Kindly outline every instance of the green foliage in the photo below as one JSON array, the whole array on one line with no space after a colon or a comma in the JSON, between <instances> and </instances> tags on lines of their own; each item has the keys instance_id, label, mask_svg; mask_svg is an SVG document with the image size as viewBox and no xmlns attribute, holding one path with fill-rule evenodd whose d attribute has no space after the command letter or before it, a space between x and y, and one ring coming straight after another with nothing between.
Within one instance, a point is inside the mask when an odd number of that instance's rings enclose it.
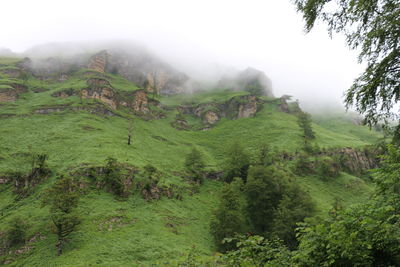
<instances>
[{"instance_id":1,"label":"green foliage","mask_svg":"<svg viewBox=\"0 0 400 267\"><path fill-rule=\"evenodd\" d=\"M225 159L227 143L238 138L246 151L254 153L266 142L280 151L285 150L292 154L299 149L301 137L295 116L277 111L276 101L266 102L254 118L235 120L223 119L209 131L197 131L195 126L187 131L178 131L170 125L177 112L171 108L186 101L224 103L235 96L247 95L248 92L213 90L188 95L160 96L160 100L165 106L166 117L148 121L135 118L135 136L130 147L126 145L127 119L133 117L125 109L112 111L118 116L109 116L102 113L103 104L86 99L81 104L78 96L63 98L51 97L54 92L70 88L77 90L86 87L85 76L81 73L71 75L66 81L61 83L56 80L40 80L30 76L26 83L30 90L13 103L2 103L0 110L1 127L0 158L0 176L11 170L18 170L23 176L31 171L29 155L25 152L27 147L32 146L32 151L43 151L50 156L46 161L53 171L66 175L76 168L82 166L102 166L95 170L97 179L102 180L105 154L117 159L125 177L125 164L141 166L151 163L158 171L153 177L161 191L163 185L173 185L174 194L181 189L182 200L163 198L157 201L147 202L138 194L131 194L122 201L110 194L95 190L82 179L82 185L87 193L80 198L81 224L68 238L69 244L65 246L65 257L56 257L54 251L54 239L48 232L49 215L47 209L40 209L39 203L44 189L50 185L56 177L50 177L35 188L28 197L16 203L9 184L0 185L0 211L5 219L0 221L0 229L6 229L7 218L18 216L29 219L30 232L40 233L45 239L40 238L32 244L33 250L24 254L10 256L16 261L9 265L28 266L85 266L89 265L112 266L149 266L165 259L175 259L194 244L200 256L209 256L215 253L214 239L209 230L211 212L216 206L222 182L206 180L194 196L187 195L188 184L180 175L186 154L193 145L203 154L205 164L214 170L219 171ZM339 178L323 182L315 176L300 177L295 181L309 192L318 205L318 213L322 216L335 196L342 196L345 205L365 201L371 185L342 172ZM323 147L358 147L374 142L380 135L340 118L329 125L312 125L317 137L314 142ZM117 92L138 90L133 84L122 77L109 74L100 74L106 76ZM36 109L49 107L60 108L61 112L51 112L47 114L37 114ZM146 178L142 171L134 176L134 183ZM189 123L196 119L185 116ZM114 221L121 217L125 218L122 222ZM108 231L109 223L114 229Z\"/></svg>"},{"instance_id":2,"label":"green foliage","mask_svg":"<svg viewBox=\"0 0 400 267\"><path fill-rule=\"evenodd\" d=\"M334 158L328 156L324 156L322 157L318 157L315 162L315 168L317 173L320 177L324 179L329 178L334 178L339 176L340 172L340 163L335 160Z\"/></svg>"},{"instance_id":3,"label":"green foliage","mask_svg":"<svg viewBox=\"0 0 400 267\"><path fill-rule=\"evenodd\" d=\"M312 167L312 162L311 162L308 154L303 152L297 154L294 162L293 171L298 175L303 175L310 174L314 172L314 170Z\"/></svg>"},{"instance_id":4,"label":"green foliage","mask_svg":"<svg viewBox=\"0 0 400 267\"><path fill-rule=\"evenodd\" d=\"M18 245L24 244L26 239L26 230L27 226L25 222L22 218L18 217L16 217L11 220L9 224L9 227L5 234L5 246L8 247L12 247Z\"/></svg>"},{"instance_id":5,"label":"green foliage","mask_svg":"<svg viewBox=\"0 0 400 267\"><path fill-rule=\"evenodd\" d=\"M352 206L346 209L335 208L330 218L323 223L313 226L302 225L299 229L300 246L294 258L298 266L398 266L400 262L400 226L399 192L400 154L396 148L389 146L389 154L384 157L383 166L375 172L375 179L377 184L375 196L363 204Z\"/></svg>"},{"instance_id":6,"label":"green foliage","mask_svg":"<svg viewBox=\"0 0 400 267\"><path fill-rule=\"evenodd\" d=\"M116 159L114 158L109 157L106 161L106 165L104 169L104 179L103 177L104 186L114 194L121 197L126 197L128 193L126 189L125 191L124 181L121 168L118 163Z\"/></svg>"},{"instance_id":7,"label":"green foliage","mask_svg":"<svg viewBox=\"0 0 400 267\"><path fill-rule=\"evenodd\" d=\"M382 166L374 171L374 181L376 185L376 194L387 203L395 208L397 213L400 214L400 149L392 145L388 145L387 154L382 157Z\"/></svg>"},{"instance_id":8,"label":"green foliage","mask_svg":"<svg viewBox=\"0 0 400 267\"><path fill-rule=\"evenodd\" d=\"M254 227L256 233L263 235L270 232L275 214L276 209L283 196L284 188L283 183L286 183L286 175L283 171L279 170L274 166L266 167L258 166L254 166L249 169L248 179L245 188L245 193L247 201L247 211Z\"/></svg>"},{"instance_id":9,"label":"green foliage","mask_svg":"<svg viewBox=\"0 0 400 267\"><path fill-rule=\"evenodd\" d=\"M312 124L311 117L308 113L303 112L299 112L297 116L298 116L298 124L299 126L302 130L304 139L308 141L309 140L315 139L315 134L313 130L312 129L311 122Z\"/></svg>"},{"instance_id":10,"label":"green foliage","mask_svg":"<svg viewBox=\"0 0 400 267\"><path fill-rule=\"evenodd\" d=\"M48 154L33 154L31 162L31 169L26 175L21 172L15 172L10 175L14 181L14 193L17 194L17 199L21 199L31 194L36 186L42 182L45 178L50 177L51 171L47 164Z\"/></svg>"},{"instance_id":11,"label":"green foliage","mask_svg":"<svg viewBox=\"0 0 400 267\"><path fill-rule=\"evenodd\" d=\"M360 51L359 61L368 63L364 72L354 82L351 88L347 91L346 102L348 107L354 104L357 110L366 115L365 120L370 124L377 123L380 119L390 117L392 108L400 98L398 91L400 71L400 37L399 30L400 22L399 17L400 7L397 1L386 0L382 1L359 1L345 0L339 1L311 0L295 0L298 10L302 13L306 23L306 30L310 31L318 19L328 23L328 33L341 32L346 36L346 41L350 48Z\"/></svg>"},{"instance_id":12,"label":"green foliage","mask_svg":"<svg viewBox=\"0 0 400 267\"><path fill-rule=\"evenodd\" d=\"M185 163L184 163L186 171L187 171L191 180L197 183L203 183L204 177L204 169L205 165L204 161L203 156L200 151L195 148L193 148L190 153L186 155L185 159Z\"/></svg>"},{"instance_id":13,"label":"green foliage","mask_svg":"<svg viewBox=\"0 0 400 267\"><path fill-rule=\"evenodd\" d=\"M243 187L243 183L240 178L236 178L231 184L225 184L222 190L220 198L220 202L216 210L215 209L214 217L211 223L210 227L219 251L224 252L235 248L235 244L232 242L222 242L224 238L232 237L238 234L243 233L245 229L245 225L244 204L242 200L242 195L240 191L241 187Z\"/></svg>"},{"instance_id":14,"label":"green foliage","mask_svg":"<svg viewBox=\"0 0 400 267\"><path fill-rule=\"evenodd\" d=\"M283 244L279 239L269 240L259 236L236 236L238 237L225 239L225 243L231 243L236 244L237 249L228 252L220 257L219 261L222 266L246 267L255 266L260 267L265 266L278 267L291 266L291 253Z\"/></svg>"},{"instance_id":15,"label":"green foliage","mask_svg":"<svg viewBox=\"0 0 400 267\"><path fill-rule=\"evenodd\" d=\"M283 196L278 205L274 215L272 228L271 232L273 236L275 236L284 241L285 245L291 249L295 249L298 244L295 234L295 230L298 223L304 221L305 218L310 217L314 214L315 209L315 205L311 198L309 194L302 189L298 184L293 183L289 183L286 187Z\"/></svg>"},{"instance_id":16,"label":"green foliage","mask_svg":"<svg viewBox=\"0 0 400 267\"><path fill-rule=\"evenodd\" d=\"M286 245L293 249L297 246L297 241L295 237L295 232L296 224L313 215L315 208L314 204L309 194L300 188L298 184L289 181L288 175L283 171L278 169L274 166L266 167L255 166L250 168L248 181L245 187L245 192L247 203L247 212L256 233L267 237L271 236L275 236L284 241Z\"/></svg>"},{"instance_id":17,"label":"green foliage","mask_svg":"<svg viewBox=\"0 0 400 267\"><path fill-rule=\"evenodd\" d=\"M64 243L66 242L66 238L75 230L75 228L79 223L79 218L75 211L76 206L77 208L79 196L78 187L75 182L71 177L66 177L60 176L54 184L47 191L45 196L43 200L43 205L50 205L50 213L51 219L55 227L55 231L58 240L56 244L58 251L58 255L62 254Z\"/></svg>"},{"instance_id":18,"label":"green foliage","mask_svg":"<svg viewBox=\"0 0 400 267\"><path fill-rule=\"evenodd\" d=\"M145 199L149 200L149 197L151 200L151 192L152 188L156 187L158 184L160 180L160 173L156 167L150 164L148 164L144 166L142 171L141 171L136 179L136 185L137 189L141 190L142 195Z\"/></svg>"},{"instance_id":19,"label":"green foliage","mask_svg":"<svg viewBox=\"0 0 400 267\"><path fill-rule=\"evenodd\" d=\"M271 147L265 144L262 144L260 147L258 156L257 163L258 164L262 166L269 166L273 164L274 160L274 154L272 151Z\"/></svg>"},{"instance_id":20,"label":"green foliage","mask_svg":"<svg viewBox=\"0 0 400 267\"><path fill-rule=\"evenodd\" d=\"M231 182L234 177L239 177L246 183L248 169L250 164L250 157L239 142L234 142L228 149L226 154L226 158L223 166L225 174L225 182Z\"/></svg>"}]
</instances>

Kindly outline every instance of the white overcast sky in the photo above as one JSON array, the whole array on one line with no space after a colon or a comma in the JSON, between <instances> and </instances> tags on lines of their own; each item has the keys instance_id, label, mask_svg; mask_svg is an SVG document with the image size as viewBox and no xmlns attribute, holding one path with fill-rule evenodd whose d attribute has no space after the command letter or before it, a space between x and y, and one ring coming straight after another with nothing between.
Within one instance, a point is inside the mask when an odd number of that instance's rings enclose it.
<instances>
[{"instance_id":1,"label":"white overcast sky","mask_svg":"<svg viewBox=\"0 0 400 267\"><path fill-rule=\"evenodd\" d=\"M242 69L251 66L263 71L272 79L275 95L292 94L301 101L318 100L324 102L330 100L341 102L343 92L351 85L352 80L363 70L357 62L357 54L346 47L343 36L336 35L330 40L325 25L319 25L309 34L304 33L302 19L289 0L145 0L141 1L127 0L67 0L12 0L0 2L1 13L0 20L0 47L7 47L16 52L21 52L35 45L50 42L83 41L92 41L108 39L123 39L139 41L156 52L169 62L178 63L182 71L207 70L214 63Z\"/></svg>"}]
</instances>

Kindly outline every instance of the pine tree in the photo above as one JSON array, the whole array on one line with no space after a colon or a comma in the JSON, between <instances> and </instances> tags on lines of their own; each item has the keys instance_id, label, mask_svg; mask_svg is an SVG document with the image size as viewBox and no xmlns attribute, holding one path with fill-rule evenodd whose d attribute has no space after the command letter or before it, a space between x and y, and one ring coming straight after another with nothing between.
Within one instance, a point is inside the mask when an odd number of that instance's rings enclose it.
<instances>
[{"instance_id":1,"label":"pine tree","mask_svg":"<svg viewBox=\"0 0 400 267\"><path fill-rule=\"evenodd\" d=\"M236 142L229 147L227 152L226 159L224 163L225 181L230 183L234 177L240 177L245 183L247 179L247 174L250 164L250 158L240 143Z\"/></svg>"},{"instance_id":2,"label":"pine tree","mask_svg":"<svg viewBox=\"0 0 400 267\"><path fill-rule=\"evenodd\" d=\"M231 243L226 243L222 242L224 238L229 238L233 237L237 234L243 233L245 226L244 214L242 196L239 190L243 185L242 179L238 178L230 184L226 184L223 189L220 198L220 202L214 214L214 217L211 224L211 231L213 235L219 250L222 252L235 248L235 245Z\"/></svg>"}]
</instances>

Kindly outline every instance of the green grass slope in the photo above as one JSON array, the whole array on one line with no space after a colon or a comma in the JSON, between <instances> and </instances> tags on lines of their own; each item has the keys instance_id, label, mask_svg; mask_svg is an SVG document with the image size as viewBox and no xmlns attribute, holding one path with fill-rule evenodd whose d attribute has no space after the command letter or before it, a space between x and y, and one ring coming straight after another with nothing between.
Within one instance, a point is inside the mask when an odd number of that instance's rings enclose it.
<instances>
[{"instance_id":1,"label":"green grass slope","mask_svg":"<svg viewBox=\"0 0 400 267\"><path fill-rule=\"evenodd\" d=\"M81 164L103 164L106 158L111 156L122 162L141 167L149 163L157 167L163 174L161 183L184 185L188 183L175 172L182 170L185 156L194 146L204 153L208 169L220 170L228 145L238 140L253 156L262 143L269 144L277 150L294 151L301 148L301 133L294 115L280 112L274 102L269 100L255 117L233 120L223 119L208 131L180 131L170 126L177 112L174 108L181 103L203 103L225 101L234 96L247 94L243 92L210 91L190 96L161 97L160 101L167 109L165 118L155 120L144 120L122 110L115 112L117 116L104 116L77 109L65 109L47 114L36 114L36 109L54 107L83 107L89 105L103 105L95 101L83 100L76 96L65 98L52 98L51 93L70 88L78 90L86 86L81 72L71 76L66 82L43 81L30 77L25 83L30 89L15 102L0 103L0 173L18 170L27 171L30 167L30 154L35 153L45 153L49 155L49 165L56 173L65 173ZM170 260L184 256L193 246L203 255L211 255L216 251L209 229L211 214L218 201L218 194L223 182L206 181L197 194L184 194L183 200L163 198L159 201L147 202L136 193L124 201L117 200L111 194L93 189L80 200L79 209L83 221L72 235L63 255L57 258L55 247L55 235L51 233L51 225L47 207L41 207L42 192L54 181L54 176L37 187L34 194L17 202L11 192L11 185L0 185L0 229L5 229L8 222L17 215L28 220L30 236L39 236L26 253L3 256L13 260L9 266L146 266L152 263L161 265ZM369 184L358 178L343 173L339 178L333 181L322 181L316 177L300 177L296 180L309 192L317 204L318 214L324 214L338 196L347 204L362 201L371 189ZM329 126L320 123L312 125L317 137L315 142L322 147L358 147L370 144L380 138L379 134L364 130L348 121L331 121ZM135 85L116 75L107 75L114 88L121 91L138 90ZM133 142L131 146L126 145L129 123L133 118Z\"/></svg>"}]
</instances>

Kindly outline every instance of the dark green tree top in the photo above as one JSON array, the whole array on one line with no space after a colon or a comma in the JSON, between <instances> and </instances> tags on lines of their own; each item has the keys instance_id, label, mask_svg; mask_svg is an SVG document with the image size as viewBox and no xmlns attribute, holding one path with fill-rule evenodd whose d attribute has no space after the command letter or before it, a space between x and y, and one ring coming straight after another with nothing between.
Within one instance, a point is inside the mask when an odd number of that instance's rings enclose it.
<instances>
[{"instance_id":1,"label":"dark green tree top","mask_svg":"<svg viewBox=\"0 0 400 267\"><path fill-rule=\"evenodd\" d=\"M314 0L294 0L298 10L302 13L306 23L305 28L307 32L311 30L317 21L321 20L327 23L330 36L334 32L343 33L346 38L347 45L352 49L360 51L359 56L359 62L366 62L367 66L363 73L355 80L351 88L347 90L345 102L348 108L354 105L359 112L365 115L365 121L370 125L375 124L380 120L385 120L393 117L393 107L400 99L400 5L398 0Z\"/></svg>"}]
</instances>

